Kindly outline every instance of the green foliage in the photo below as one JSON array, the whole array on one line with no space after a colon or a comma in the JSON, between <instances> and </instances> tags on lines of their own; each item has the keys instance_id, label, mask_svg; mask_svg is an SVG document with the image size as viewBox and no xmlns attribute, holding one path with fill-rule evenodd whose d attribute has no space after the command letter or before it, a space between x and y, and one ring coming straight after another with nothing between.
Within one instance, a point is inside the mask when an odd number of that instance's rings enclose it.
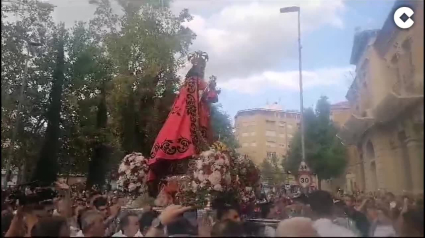
<instances>
[{"instance_id":1,"label":"green foliage","mask_svg":"<svg viewBox=\"0 0 425 238\"><path fill-rule=\"evenodd\" d=\"M222 111L221 109L221 105L212 105L211 110L211 125L213 129L213 136L214 141L219 141L223 142L226 146L233 150L239 147L239 145L233 132L233 129L229 115Z\"/></svg>"},{"instance_id":2,"label":"green foliage","mask_svg":"<svg viewBox=\"0 0 425 238\"><path fill-rule=\"evenodd\" d=\"M307 163L314 173L318 176L319 180L334 178L336 178L343 173L347 163L346 150L344 146L336 136L337 130L330 119L330 105L325 96L322 96L317 103L315 112L310 108L304 110L305 137L305 150ZM291 147L284 165L290 171L294 174L298 172L298 167L301 161L301 144L300 133L297 133L294 137L291 143Z\"/></svg>"},{"instance_id":3,"label":"green foliage","mask_svg":"<svg viewBox=\"0 0 425 238\"><path fill-rule=\"evenodd\" d=\"M156 136L167 117L181 81L175 73L184 66L189 47L196 35L188 28L184 27L180 23L193 19L187 9L174 16L169 8L169 1L140 1L118 0L124 14L119 16L113 13L110 0L90 0L97 8L92 19L87 22L78 22L67 30L54 23L52 17L53 5L35 0L2 1L1 81L2 117L1 137L2 149L2 163L10 159L13 167L25 167L24 180L31 175L46 180L54 180L53 174L89 174L87 184L103 185L106 176L113 174L124 154L136 151L148 155ZM213 127L230 148L237 147L228 116L214 106L212 115ZM64 53L63 63L58 63L60 50ZM27 42L40 43L35 46ZM18 128L14 139L14 128ZM11 145L10 140L14 141L13 150ZM16 116L18 109L20 117Z\"/></svg>"},{"instance_id":4,"label":"green foliage","mask_svg":"<svg viewBox=\"0 0 425 238\"><path fill-rule=\"evenodd\" d=\"M278 186L282 185L285 181L285 171L283 166L282 165L282 159L277 158L279 157L274 156L274 157L264 159L260 166L261 172L261 178L263 182L267 182L268 184L269 185L274 186Z\"/></svg>"}]
</instances>

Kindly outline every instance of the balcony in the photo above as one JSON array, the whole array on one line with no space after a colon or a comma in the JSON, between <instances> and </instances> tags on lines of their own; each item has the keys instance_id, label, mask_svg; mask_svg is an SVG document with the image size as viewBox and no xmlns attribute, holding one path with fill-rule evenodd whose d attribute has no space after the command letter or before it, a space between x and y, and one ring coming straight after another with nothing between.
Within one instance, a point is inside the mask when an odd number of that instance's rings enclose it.
<instances>
[{"instance_id":1,"label":"balcony","mask_svg":"<svg viewBox=\"0 0 425 238\"><path fill-rule=\"evenodd\" d=\"M385 95L384 97L373 110L373 114L376 121L382 123L390 121L396 117L409 106L414 104L420 101L423 101L423 95L407 94L401 95L402 89L398 88L394 88Z\"/></svg>"},{"instance_id":2,"label":"balcony","mask_svg":"<svg viewBox=\"0 0 425 238\"><path fill-rule=\"evenodd\" d=\"M343 126L342 126L337 135L338 139L339 137L345 145L353 145L357 143L357 142L360 138L369 128L373 126L375 121L373 117L360 117L353 114L350 117Z\"/></svg>"}]
</instances>

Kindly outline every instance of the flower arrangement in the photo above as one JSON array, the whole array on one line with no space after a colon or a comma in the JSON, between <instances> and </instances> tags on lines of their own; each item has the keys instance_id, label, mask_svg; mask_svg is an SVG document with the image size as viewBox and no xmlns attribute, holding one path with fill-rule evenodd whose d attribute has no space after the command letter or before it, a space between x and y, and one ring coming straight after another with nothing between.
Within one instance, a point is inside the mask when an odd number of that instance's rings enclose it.
<instances>
[{"instance_id":1,"label":"flower arrangement","mask_svg":"<svg viewBox=\"0 0 425 238\"><path fill-rule=\"evenodd\" d=\"M256 197L255 190L259 185L260 179L260 172L259 168L255 165L253 161L246 156L240 156L235 159L234 164L235 171L236 175L236 180L233 184L235 190L238 191L240 203L243 205L246 205L250 203L255 201Z\"/></svg>"},{"instance_id":2,"label":"flower arrangement","mask_svg":"<svg viewBox=\"0 0 425 238\"><path fill-rule=\"evenodd\" d=\"M118 174L119 178L117 183L118 187L122 189L124 192L128 192L133 194L137 196L138 195L147 192L147 187L146 183L148 170L149 168L147 163L147 159L140 153L133 152L133 153L126 155L123 159L120 165L118 170Z\"/></svg>"},{"instance_id":3,"label":"flower arrangement","mask_svg":"<svg viewBox=\"0 0 425 238\"><path fill-rule=\"evenodd\" d=\"M202 152L199 157L192 161L191 162L188 172L191 179L189 186L180 190L177 195L178 200L185 205L197 205L203 207L207 205L208 201L214 198L215 194L225 191L230 188L232 180L230 172L230 167L231 159L227 153L221 152L211 148L210 150Z\"/></svg>"},{"instance_id":4,"label":"flower arrangement","mask_svg":"<svg viewBox=\"0 0 425 238\"><path fill-rule=\"evenodd\" d=\"M237 172L239 184L243 187L255 187L259 185L260 179L260 171L253 161L246 156L239 156L235 161L235 168L237 168Z\"/></svg>"}]
</instances>

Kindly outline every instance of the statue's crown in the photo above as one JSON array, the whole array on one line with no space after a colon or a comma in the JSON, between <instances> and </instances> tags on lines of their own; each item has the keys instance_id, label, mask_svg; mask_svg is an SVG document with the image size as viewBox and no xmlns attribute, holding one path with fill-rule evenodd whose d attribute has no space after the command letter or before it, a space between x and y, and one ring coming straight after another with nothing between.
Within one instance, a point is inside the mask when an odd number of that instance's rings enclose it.
<instances>
[{"instance_id":1,"label":"statue's crown","mask_svg":"<svg viewBox=\"0 0 425 238\"><path fill-rule=\"evenodd\" d=\"M207 53L202 51L196 51L196 52L189 54L188 59L193 65L204 67L206 66L206 62L207 62L209 58Z\"/></svg>"}]
</instances>

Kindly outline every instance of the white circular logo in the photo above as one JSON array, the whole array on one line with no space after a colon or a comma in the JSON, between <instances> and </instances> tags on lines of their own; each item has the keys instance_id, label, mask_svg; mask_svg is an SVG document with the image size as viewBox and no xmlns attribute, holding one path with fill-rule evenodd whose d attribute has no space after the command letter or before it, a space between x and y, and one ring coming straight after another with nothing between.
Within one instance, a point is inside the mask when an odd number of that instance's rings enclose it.
<instances>
[{"instance_id":1,"label":"white circular logo","mask_svg":"<svg viewBox=\"0 0 425 238\"><path fill-rule=\"evenodd\" d=\"M397 26L402 29L407 29L413 26L414 22L411 18L414 13L414 12L411 8L407 7L401 7L397 9L394 14L394 21Z\"/></svg>"}]
</instances>

